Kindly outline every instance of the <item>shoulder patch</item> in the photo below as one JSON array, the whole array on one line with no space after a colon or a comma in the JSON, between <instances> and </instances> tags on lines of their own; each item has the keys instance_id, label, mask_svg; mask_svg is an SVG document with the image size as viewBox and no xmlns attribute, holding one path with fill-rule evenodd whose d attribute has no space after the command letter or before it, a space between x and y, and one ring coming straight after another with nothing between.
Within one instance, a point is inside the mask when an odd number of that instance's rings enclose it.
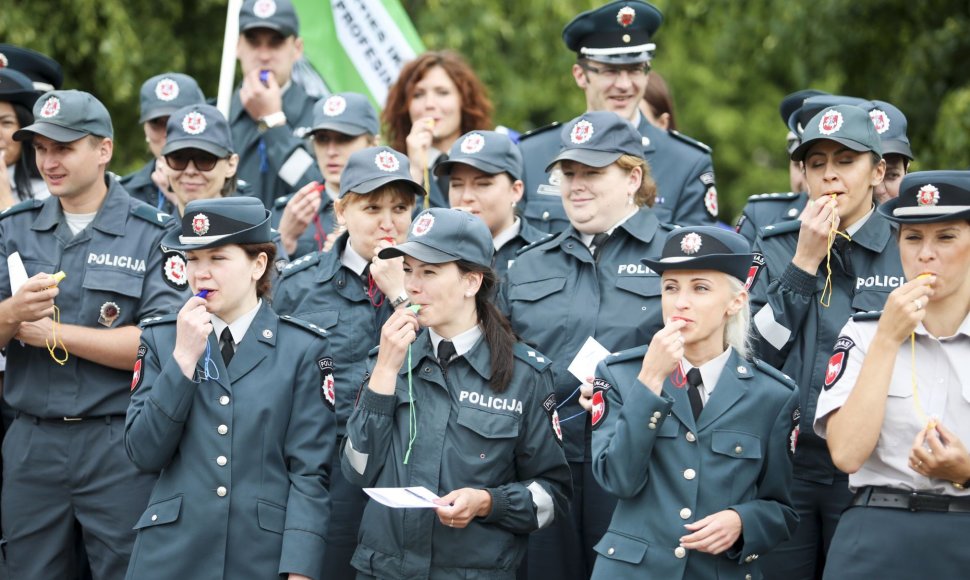
<instances>
[{"instance_id":1,"label":"shoulder patch","mask_svg":"<svg viewBox=\"0 0 970 580\"><path fill-rule=\"evenodd\" d=\"M527 139L532 136L540 134L546 132L551 129L556 128L561 126L561 123L557 122L552 123L526 132L520 136L519 141L521 142Z\"/></svg>"},{"instance_id":2,"label":"shoulder patch","mask_svg":"<svg viewBox=\"0 0 970 580\"><path fill-rule=\"evenodd\" d=\"M288 323L294 326L302 328L318 336L326 336L327 332L325 329L317 325L289 315L283 315L278 318L283 321Z\"/></svg>"},{"instance_id":3,"label":"shoulder patch","mask_svg":"<svg viewBox=\"0 0 970 580\"><path fill-rule=\"evenodd\" d=\"M317 365L321 374L321 384L320 389L321 399L326 407L332 412L335 411L336 398L335 393L334 366L332 357L324 357L317 360Z\"/></svg>"},{"instance_id":4,"label":"shoulder patch","mask_svg":"<svg viewBox=\"0 0 970 580\"><path fill-rule=\"evenodd\" d=\"M844 336L840 336L836 341L833 353L827 364L823 384L823 390L829 390L842 376L846 368L850 351L855 346L855 342L851 338Z\"/></svg>"},{"instance_id":5,"label":"shoulder patch","mask_svg":"<svg viewBox=\"0 0 970 580\"><path fill-rule=\"evenodd\" d=\"M135 391L141 384L143 377L142 369L145 356L147 352L147 348L143 343L138 347L137 356L133 369L133 376L130 388L131 392Z\"/></svg>"},{"instance_id":6,"label":"shoulder patch","mask_svg":"<svg viewBox=\"0 0 970 580\"><path fill-rule=\"evenodd\" d=\"M647 351L647 345L643 345L625 350L610 355L605 358L604 362L609 365L635 359L642 359Z\"/></svg>"},{"instance_id":7,"label":"shoulder patch","mask_svg":"<svg viewBox=\"0 0 970 580\"><path fill-rule=\"evenodd\" d=\"M132 215L150 223L154 224L159 227L165 227L171 216L169 214L159 211L147 204L143 203L138 203L133 206L131 213Z\"/></svg>"},{"instance_id":8,"label":"shoulder patch","mask_svg":"<svg viewBox=\"0 0 970 580\"><path fill-rule=\"evenodd\" d=\"M162 268L162 277L166 284L176 290L183 290L187 288L188 284L187 268L184 254L180 251L161 247L163 253Z\"/></svg>"},{"instance_id":9,"label":"shoulder patch","mask_svg":"<svg viewBox=\"0 0 970 580\"><path fill-rule=\"evenodd\" d=\"M745 289L750 290L757 280L758 275L765 265L766 261L763 253L758 252L754 252L753 255L752 263L749 269L745 284Z\"/></svg>"},{"instance_id":10,"label":"shoulder patch","mask_svg":"<svg viewBox=\"0 0 970 580\"><path fill-rule=\"evenodd\" d=\"M767 238L799 231L801 224L800 220L790 220L766 226L761 230L761 238Z\"/></svg>"},{"instance_id":11,"label":"shoulder patch","mask_svg":"<svg viewBox=\"0 0 970 580\"><path fill-rule=\"evenodd\" d=\"M172 313L164 315L146 318L139 321L139 326L144 329L150 326L166 323L171 323L177 321L177 313Z\"/></svg>"},{"instance_id":12,"label":"shoulder patch","mask_svg":"<svg viewBox=\"0 0 970 580\"><path fill-rule=\"evenodd\" d=\"M874 321L879 320L883 311L868 311L864 312L857 312L852 315L851 319L855 321Z\"/></svg>"},{"instance_id":13,"label":"shoulder patch","mask_svg":"<svg viewBox=\"0 0 970 580\"><path fill-rule=\"evenodd\" d=\"M778 201L791 201L798 198L801 194L792 192L779 193L775 192L776 193L765 193L748 196L748 202Z\"/></svg>"},{"instance_id":14,"label":"shoulder patch","mask_svg":"<svg viewBox=\"0 0 970 580\"><path fill-rule=\"evenodd\" d=\"M285 278L299 272L307 269L319 263L320 259L320 255L319 252L312 252L285 264L280 272L283 278Z\"/></svg>"},{"instance_id":15,"label":"shoulder patch","mask_svg":"<svg viewBox=\"0 0 970 580\"><path fill-rule=\"evenodd\" d=\"M555 393L550 393L543 402L542 406L549 418L552 429L558 444L562 447L562 432L558 412L558 407Z\"/></svg>"},{"instance_id":16,"label":"shoulder patch","mask_svg":"<svg viewBox=\"0 0 970 580\"><path fill-rule=\"evenodd\" d=\"M607 406L606 392L613 387L605 379L595 378L593 385L593 394L591 400L591 425L594 430L601 424L606 417L608 409Z\"/></svg>"},{"instance_id":17,"label":"shoulder patch","mask_svg":"<svg viewBox=\"0 0 970 580\"><path fill-rule=\"evenodd\" d=\"M43 204L43 200L29 199L4 209L0 214L0 219L8 217L12 215L41 207Z\"/></svg>"},{"instance_id":18,"label":"shoulder patch","mask_svg":"<svg viewBox=\"0 0 970 580\"><path fill-rule=\"evenodd\" d=\"M676 139L693 147L709 155L712 153L712 148L702 142L701 142L683 134L675 130L669 130L667 133Z\"/></svg>"},{"instance_id":19,"label":"shoulder patch","mask_svg":"<svg viewBox=\"0 0 970 580\"><path fill-rule=\"evenodd\" d=\"M550 366L552 361L547 357L533 348L520 342L515 344L513 351L516 357L524 361L534 368L541 371Z\"/></svg>"},{"instance_id":20,"label":"shoulder patch","mask_svg":"<svg viewBox=\"0 0 970 580\"><path fill-rule=\"evenodd\" d=\"M792 390L798 389L793 379L786 374L765 362L757 358L753 358L751 361L753 365L765 374L775 379L780 383Z\"/></svg>"}]
</instances>

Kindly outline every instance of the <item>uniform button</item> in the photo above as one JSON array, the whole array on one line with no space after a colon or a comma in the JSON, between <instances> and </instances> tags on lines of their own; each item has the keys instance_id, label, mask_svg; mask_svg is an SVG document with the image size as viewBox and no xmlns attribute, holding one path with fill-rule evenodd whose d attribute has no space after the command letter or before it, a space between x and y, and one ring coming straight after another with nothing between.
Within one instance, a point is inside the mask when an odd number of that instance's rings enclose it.
<instances>
[{"instance_id":1,"label":"uniform button","mask_svg":"<svg viewBox=\"0 0 970 580\"><path fill-rule=\"evenodd\" d=\"M157 514L153 514L151 517L151 521L153 521L153 522L158 520L158 518Z\"/></svg>"},{"instance_id":2,"label":"uniform button","mask_svg":"<svg viewBox=\"0 0 970 580\"><path fill-rule=\"evenodd\" d=\"M423 368L423 372L426 373L430 373L431 371L431 367L429 366L427 366Z\"/></svg>"},{"instance_id":3,"label":"uniform button","mask_svg":"<svg viewBox=\"0 0 970 580\"><path fill-rule=\"evenodd\" d=\"M686 549L682 547L678 546L674 551L674 555L679 559L685 558L686 554Z\"/></svg>"},{"instance_id":4,"label":"uniform button","mask_svg":"<svg viewBox=\"0 0 970 580\"><path fill-rule=\"evenodd\" d=\"M221 456L217 457L216 461L219 466L225 466L227 463L227 458L224 456Z\"/></svg>"},{"instance_id":5,"label":"uniform button","mask_svg":"<svg viewBox=\"0 0 970 580\"><path fill-rule=\"evenodd\" d=\"M658 419L662 417L662 416L661 412L657 411L655 412L654 412L652 416L654 419Z\"/></svg>"},{"instance_id":6,"label":"uniform button","mask_svg":"<svg viewBox=\"0 0 970 580\"><path fill-rule=\"evenodd\" d=\"M794 217L798 215L798 210L794 208L788 210L788 217Z\"/></svg>"},{"instance_id":7,"label":"uniform button","mask_svg":"<svg viewBox=\"0 0 970 580\"><path fill-rule=\"evenodd\" d=\"M685 470L683 474L684 478L688 480L692 480L696 477L696 473L695 470L689 468Z\"/></svg>"},{"instance_id":8,"label":"uniform button","mask_svg":"<svg viewBox=\"0 0 970 580\"><path fill-rule=\"evenodd\" d=\"M679 514L681 518L685 520L690 518L692 514L692 511L688 508L684 507L686 508L681 509Z\"/></svg>"},{"instance_id":9,"label":"uniform button","mask_svg":"<svg viewBox=\"0 0 970 580\"><path fill-rule=\"evenodd\" d=\"M611 547L607 550L607 554L609 555L613 555L615 552L615 548Z\"/></svg>"},{"instance_id":10,"label":"uniform button","mask_svg":"<svg viewBox=\"0 0 970 580\"><path fill-rule=\"evenodd\" d=\"M270 329L266 329L262 331L262 336L265 338L269 339L273 337L273 333Z\"/></svg>"},{"instance_id":11,"label":"uniform button","mask_svg":"<svg viewBox=\"0 0 970 580\"><path fill-rule=\"evenodd\" d=\"M218 426L217 431L220 435L226 435L228 432L228 427L224 424Z\"/></svg>"},{"instance_id":12,"label":"uniform button","mask_svg":"<svg viewBox=\"0 0 970 580\"><path fill-rule=\"evenodd\" d=\"M752 580L752 575L750 574L746 574L745 576L745 580Z\"/></svg>"},{"instance_id":13,"label":"uniform button","mask_svg":"<svg viewBox=\"0 0 970 580\"><path fill-rule=\"evenodd\" d=\"M691 432L687 432L686 436L685 436L687 441L692 443L696 441L696 436Z\"/></svg>"},{"instance_id":14,"label":"uniform button","mask_svg":"<svg viewBox=\"0 0 970 580\"><path fill-rule=\"evenodd\" d=\"M738 373L742 374L746 374L747 372L747 368L744 366L738 366L737 369Z\"/></svg>"},{"instance_id":15,"label":"uniform button","mask_svg":"<svg viewBox=\"0 0 970 580\"><path fill-rule=\"evenodd\" d=\"M550 215L548 211L544 211L542 215L541 218L543 221L548 221Z\"/></svg>"},{"instance_id":16,"label":"uniform button","mask_svg":"<svg viewBox=\"0 0 970 580\"><path fill-rule=\"evenodd\" d=\"M743 450L742 446L738 445L739 446L736 446L734 450L736 454L740 455L743 451Z\"/></svg>"},{"instance_id":17,"label":"uniform button","mask_svg":"<svg viewBox=\"0 0 970 580\"><path fill-rule=\"evenodd\" d=\"M220 405L224 406L228 405L230 401L230 397L226 395L224 395L219 398L219 401Z\"/></svg>"},{"instance_id":18,"label":"uniform button","mask_svg":"<svg viewBox=\"0 0 970 580\"><path fill-rule=\"evenodd\" d=\"M219 486L216 491L217 495L220 497L225 497L227 494L227 488L223 486Z\"/></svg>"},{"instance_id":19,"label":"uniform button","mask_svg":"<svg viewBox=\"0 0 970 580\"><path fill-rule=\"evenodd\" d=\"M655 430L657 426L655 423L652 423L648 424L648 429Z\"/></svg>"}]
</instances>

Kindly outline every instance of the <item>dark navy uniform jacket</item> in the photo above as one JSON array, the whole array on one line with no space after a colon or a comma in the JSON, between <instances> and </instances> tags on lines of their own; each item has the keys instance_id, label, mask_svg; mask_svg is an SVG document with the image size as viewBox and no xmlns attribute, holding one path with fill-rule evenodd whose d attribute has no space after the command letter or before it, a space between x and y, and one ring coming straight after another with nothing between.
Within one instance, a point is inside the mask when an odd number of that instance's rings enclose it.
<instances>
[{"instance_id":1,"label":"dark navy uniform jacket","mask_svg":"<svg viewBox=\"0 0 970 580\"><path fill-rule=\"evenodd\" d=\"M326 237L334 232L337 224L333 199L325 192L321 192L321 203L316 217L319 221L319 232L315 221L311 221L303 233L298 239L296 248L293 254L289 255L289 259L292 260L320 250L326 242ZM287 204L295 194L291 194L275 199L273 211L273 227L277 229Z\"/></svg>"},{"instance_id":2,"label":"dark navy uniform jacket","mask_svg":"<svg viewBox=\"0 0 970 580\"><path fill-rule=\"evenodd\" d=\"M300 573L315 579L325 578L323 557L330 510L328 491L330 467L335 445L335 419L324 392L334 365L330 348L322 333L307 327L305 322L279 317L263 303L227 369L220 354L218 337L210 333L210 373L219 376L196 383L185 377L172 355L176 338L176 315L147 321L135 374L125 432L125 446L132 461L143 471L161 471L148 506L135 527L138 533L127 576L130 580L183 578L187 579L276 578L283 572ZM204 355L197 368L197 377L204 364ZM335 384L337 390L349 387Z\"/></svg>"},{"instance_id":3,"label":"dark navy uniform jacket","mask_svg":"<svg viewBox=\"0 0 970 580\"><path fill-rule=\"evenodd\" d=\"M593 473L604 489L620 498L608 531L594 549L599 553L592 576L593 580L637 578L663 580L705 578L738 579L761 578L756 558L790 536L799 520L791 504L792 463L788 445L799 398L793 381L761 361L749 361L732 352L706 405L695 423L685 388L676 388L668 378L659 397L637 379L647 347L640 347L608 357L598 366L596 391L603 399L600 418L593 431ZM741 516L743 530L738 542L719 556L679 548L679 538L690 533L683 526L729 508Z\"/></svg>"},{"instance_id":4,"label":"dark navy uniform jacket","mask_svg":"<svg viewBox=\"0 0 970 580\"><path fill-rule=\"evenodd\" d=\"M800 193L789 192L785 193L767 193L750 196L737 223L735 230L749 241L753 247L759 233L763 227L791 220L797 220L808 201L808 193Z\"/></svg>"},{"instance_id":5,"label":"dark navy uniform jacket","mask_svg":"<svg viewBox=\"0 0 970 580\"><path fill-rule=\"evenodd\" d=\"M717 198L711 152L707 146L681 134L658 129L641 116L637 129L643 137L644 153L657 187L657 201L652 208L661 222L682 225L715 225L717 214ZM552 175L545 171L546 166L559 153L561 125L556 124L523 135L519 144L524 160L525 193L519 204L524 216L540 229L551 232L559 232L570 226L561 201L560 184L561 174L554 170Z\"/></svg>"},{"instance_id":6,"label":"dark navy uniform jacket","mask_svg":"<svg viewBox=\"0 0 970 580\"><path fill-rule=\"evenodd\" d=\"M248 194L261 199L267 208L272 210L276 199L313 181L323 182L322 176L304 138L305 134L312 125L312 112L314 101L298 83L291 82L289 87L282 95L283 111L287 118L287 123L260 133L258 129L258 121L251 118L242 105L238 90L233 94L229 118L235 150L240 156L237 176L250 187Z\"/></svg>"},{"instance_id":7,"label":"dark navy uniform jacket","mask_svg":"<svg viewBox=\"0 0 970 580\"><path fill-rule=\"evenodd\" d=\"M525 217L519 217L521 225L519 233L512 239L503 244L502 247L495 251L493 258L493 266L501 282L507 278L507 272L516 259L516 255L522 248L545 238L551 235L533 226Z\"/></svg>"},{"instance_id":8,"label":"dark navy uniform jacket","mask_svg":"<svg viewBox=\"0 0 970 580\"><path fill-rule=\"evenodd\" d=\"M164 196L151 178L156 162L153 158L141 168L135 172L119 178L119 182L132 197L144 202L153 207L170 214L175 212L175 208Z\"/></svg>"},{"instance_id":9,"label":"dark navy uniform jacket","mask_svg":"<svg viewBox=\"0 0 970 580\"><path fill-rule=\"evenodd\" d=\"M53 196L42 201L29 200L5 210L0 216L0 299L10 298L11 290L7 257L18 252L29 276L64 271L67 277L59 283L55 305L59 306L61 323L96 328L115 328L137 324L140 320L177 310L188 296L187 291L180 292L164 281L163 256L159 246L170 217L134 199L112 178L106 178L108 193L93 222L75 236L64 221L59 200ZM7 346L8 361L4 381L4 400L13 408L41 418L112 415L124 415L128 407L130 371L110 368L70 354L65 365L56 364L45 347L31 347L13 339ZM99 323L102 308L117 307L117 317L108 324Z\"/></svg>"},{"instance_id":10,"label":"dark navy uniform jacket","mask_svg":"<svg viewBox=\"0 0 970 580\"><path fill-rule=\"evenodd\" d=\"M827 364L842 328L854 313L882 309L890 292L905 282L893 225L875 210L843 251L834 247L831 262L833 291L828 309L819 302L826 277L826 263L824 259L815 275L806 273L791 263L797 246L800 222L796 220L764 228L754 251L764 256L763 271L758 273L751 288L752 325L760 358L794 378L800 390L801 415L795 464L797 477L819 483L831 483L837 471L832 462L825 442L812 429L818 396L826 379Z\"/></svg>"},{"instance_id":11,"label":"dark navy uniform jacket","mask_svg":"<svg viewBox=\"0 0 970 580\"><path fill-rule=\"evenodd\" d=\"M442 526L433 510L392 509L370 500L360 527L360 542L351 564L365 574L388 580L427 578L512 579L525 552L528 534L563 517L571 492L571 476L562 451L548 358L518 342L514 347L513 376L506 390L499 395L490 389L490 350L483 337L466 354L451 361L446 377L437 362L428 330L422 331L412 346L411 364L417 432L408 466L403 463L409 440L408 361L400 369L395 395L380 395L363 386L358 404L347 426L347 440L341 449L342 472L351 482L362 487L423 486L440 496L464 487L487 490L492 495L492 511L487 517L474 519L464 530Z\"/></svg>"},{"instance_id":12,"label":"dark navy uniform jacket","mask_svg":"<svg viewBox=\"0 0 970 580\"><path fill-rule=\"evenodd\" d=\"M670 227L659 223L655 214L649 208L642 208L631 218L616 228L611 237L603 246L596 262L576 230L572 228L523 249L508 272L499 303L519 337L553 359L553 372L563 425L564 443L567 459L573 463L588 460L585 439L585 427L589 416L578 403L579 380L566 370L590 335L607 349L614 352L648 342L663 325L660 303L661 293L660 276L639 262L642 257L660 255Z\"/></svg>"}]
</instances>

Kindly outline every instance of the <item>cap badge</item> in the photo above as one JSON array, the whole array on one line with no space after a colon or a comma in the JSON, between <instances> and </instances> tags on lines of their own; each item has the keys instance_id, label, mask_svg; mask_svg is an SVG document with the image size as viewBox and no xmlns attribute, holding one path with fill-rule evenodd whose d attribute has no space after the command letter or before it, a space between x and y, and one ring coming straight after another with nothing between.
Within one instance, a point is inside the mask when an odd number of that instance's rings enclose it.
<instances>
[{"instance_id":1,"label":"cap badge","mask_svg":"<svg viewBox=\"0 0 970 580\"><path fill-rule=\"evenodd\" d=\"M919 206L934 206L938 204L940 195L939 189L936 186L928 184L920 188L917 194L917 202Z\"/></svg>"},{"instance_id":2,"label":"cap badge","mask_svg":"<svg viewBox=\"0 0 970 580\"><path fill-rule=\"evenodd\" d=\"M346 109L346 101L344 97L337 95L335 95L328 98L324 103L323 108L323 112L326 116L333 117L343 114Z\"/></svg>"},{"instance_id":3,"label":"cap badge","mask_svg":"<svg viewBox=\"0 0 970 580\"><path fill-rule=\"evenodd\" d=\"M120 314L120 309L116 302L109 301L104 303L100 308L98 323L107 327L111 327L113 323L117 320Z\"/></svg>"},{"instance_id":4,"label":"cap badge","mask_svg":"<svg viewBox=\"0 0 970 580\"><path fill-rule=\"evenodd\" d=\"M400 162L393 154L387 151L380 151L375 157L375 165L381 170L387 172L396 172L400 167Z\"/></svg>"},{"instance_id":5,"label":"cap badge","mask_svg":"<svg viewBox=\"0 0 970 580\"><path fill-rule=\"evenodd\" d=\"M890 127L890 120L887 114L883 111L879 109L874 109L868 113L878 134L884 134Z\"/></svg>"},{"instance_id":6,"label":"cap badge","mask_svg":"<svg viewBox=\"0 0 970 580\"><path fill-rule=\"evenodd\" d=\"M40 116L44 118L50 118L56 116L59 112L61 108L60 100L56 97L52 96L47 99L40 112Z\"/></svg>"},{"instance_id":7,"label":"cap badge","mask_svg":"<svg viewBox=\"0 0 970 580\"><path fill-rule=\"evenodd\" d=\"M159 100L168 102L173 100L179 96L179 86L175 80L168 78L163 78L156 84L155 91L155 95Z\"/></svg>"},{"instance_id":8,"label":"cap badge","mask_svg":"<svg viewBox=\"0 0 970 580\"><path fill-rule=\"evenodd\" d=\"M425 235L432 230L434 222L434 215L430 213L424 213L417 218L412 229L412 234L416 237L420 237Z\"/></svg>"},{"instance_id":9,"label":"cap badge","mask_svg":"<svg viewBox=\"0 0 970 580\"><path fill-rule=\"evenodd\" d=\"M198 135L204 132L207 124L206 119L201 113L194 111L187 114L182 121L182 127L185 132L191 135Z\"/></svg>"},{"instance_id":10,"label":"cap badge","mask_svg":"<svg viewBox=\"0 0 970 580\"><path fill-rule=\"evenodd\" d=\"M819 132L824 135L830 135L840 130L843 124L843 116L838 110L831 109L825 113L819 123Z\"/></svg>"},{"instance_id":11,"label":"cap badge","mask_svg":"<svg viewBox=\"0 0 970 580\"><path fill-rule=\"evenodd\" d=\"M265 19L271 17L276 13L277 7L274 0L258 0L253 7L253 12L255 16Z\"/></svg>"},{"instance_id":12,"label":"cap badge","mask_svg":"<svg viewBox=\"0 0 970 580\"><path fill-rule=\"evenodd\" d=\"M577 144L584 144L590 140L594 132L594 127L588 120L580 120L572 129L570 136L572 143Z\"/></svg>"},{"instance_id":13,"label":"cap badge","mask_svg":"<svg viewBox=\"0 0 970 580\"><path fill-rule=\"evenodd\" d=\"M683 237L680 244L681 251L685 254L692 255L698 252L702 245L702 239L700 235L695 232L690 232Z\"/></svg>"},{"instance_id":14,"label":"cap badge","mask_svg":"<svg viewBox=\"0 0 970 580\"><path fill-rule=\"evenodd\" d=\"M2 53L0 53L0 68L4 68L8 66L8 61L7 56Z\"/></svg>"},{"instance_id":15,"label":"cap badge","mask_svg":"<svg viewBox=\"0 0 970 580\"><path fill-rule=\"evenodd\" d=\"M200 213L192 218L192 229L195 234L199 236L203 236L209 232L210 224L209 218L204 214Z\"/></svg>"},{"instance_id":16,"label":"cap badge","mask_svg":"<svg viewBox=\"0 0 970 580\"><path fill-rule=\"evenodd\" d=\"M462 153L469 154L474 154L479 152L483 149L485 142L483 136L478 133L472 133L463 139L460 149Z\"/></svg>"},{"instance_id":17,"label":"cap badge","mask_svg":"<svg viewBox=\"0 0 970 580\"><path fill-rule=\"evenodd\" d=\"M621 26L625 28L629 26L634 22L636 13L634 9L629 6L625 6L618 11L617 16L617 21Z\"/></svg>"}]
</instances>

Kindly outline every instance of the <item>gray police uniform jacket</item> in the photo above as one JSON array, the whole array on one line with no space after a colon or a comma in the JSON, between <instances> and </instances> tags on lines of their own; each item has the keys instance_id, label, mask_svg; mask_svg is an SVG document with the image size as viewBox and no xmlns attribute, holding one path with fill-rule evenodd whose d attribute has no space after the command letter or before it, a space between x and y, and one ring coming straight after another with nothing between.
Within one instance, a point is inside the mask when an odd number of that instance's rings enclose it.
<instances>
[{"instance_id":1,"label":"gray police uniform jacket","mask_svg":"<svg viewBox=\"0 0 970 580\"><path fill-rule=\"evenodd\" d=\"M644 155L657 186L657 199L653 209L661 222L682 225L716 225L718 209L711 150L705 145L677 132L658 129L641 116L637 129L643 137ZM561 172L555 171L551 174L545 171L546 166L559 153L561 125L556 124L523 135L519 144L524 160L524 196L519 205L524 215L538 228L550 232L561 232L570 225L562 204L560 189Z\"/></svg>"},{"instance_id":2,"label":"gray police uniform jacket","mask_svg":"<svg viewBox=\"0 0 970 580\"><path fill-rule=\"evenodd\" d=\"M338 434L342 436L347 420L353 411L358 389L366 378L369 352L379 344L381 328L393 312L387 296L380 307L374 307L359 276L341 263L340 258L350 238L345 233L337 240L332 251L324 253L316 252L304 256L287 265L274 291L273 306L278 313L296 316L325 330L333 351L339 353L340 363L334 370L335 383L347 387L336 392L336 411L338 422Z\"/></svg>"},{"instance_id":3,"label":"gray police uniform jacket","mask_svg":"<svg viewBox=\"0 0 970 580\"><path fill-rule=\"evenodd\" d=\"M234 94L231 102L229 119L235 151L239 154L238 177L248 185L250 195L262 200L267 209L274 209L274 200L313 181L323 182L323 178L304 138L305 134L312 125L312 112L314 101L298 83L292 82L282 96L282 108L288 120L285 125L272 128L263 133L258 131L258 120L252 119L242 105L238 89Z\"/></svg>"},{"instance_id":4,"label":"gray police uniform jacket","mask_svg":"<svg viewBox=\"0 0 970 580\"><path fill-rule=\"evenodd\" d=\"M842 328L854 313L882 309L890 292L905 282L894 232L895 227L877 211L873 212L843 251L833 247L831 262L833 289L829 307L822 307L820 300L826 277L826 261L821 262L817 274L808 274L792 264L798 240L800 222L796 220L764 228L755 250L764 260L763 271L752 274L751 297L752 325L760 358L792 377L800 389L801 417L795 463L798 478L825 484L831 483L838 472L831 460L825 441L815 435L812 427L818 397L826 377L827 363Z\"/></svg>"},{"instance_id":5,"label":"gray police uniform jacket","mask_svg":"<svg viewBox=\"0 0 970 580\"><path fill-rule=\"evenodd\" d=\"M515 261L517 253L524 247L544 239L551 235L533 226L525 217L519 217L521 225L519 233L496 250L492 260L492 264L500 281L503 282L507 277L508 270Z\"/></svg>"},{"instance_id":6,"label":"gray police uniform jacket","mask_svg":"<svg viewBox=\"0 0 970 580\"><path fill-rule=\"evenodd\" d=\"M786 193L767 193L750 196L736 225L735 231L746 238L753 247L762 228L785 221L797 220L808 201L808 193L800 193L788 192Z\"/></svg>"},{"instance_id":7,"label":"gray police uniform jacket","mask_svg":"<svg viewBox=\"0 0 970 580\"><path fill-rule=\"evenodd\" d=\"M337 224L334 206L334 202L326 192L322 192L320 206L317 214L298 239L295 251L287 257L291 260L322 250L326 242L327 236L335 232ZM274 228L278 228L287 204L296 193L276 198L273 210L273 222Z\"/></svg>"},{"instance_id":8,"label":"gray police uniform jacket","mask_svg":"<svg viewBox=\"0 0 970 580\"><path fill-rule=\"evenodd\" d=\"M761 577L756 559L761 554L790 537L798 521L789 494L792 478L790 438L797 415L798 393L792 381L760 360L749 361L732 352L709 399L695 423L685 388L678 388L667 378L658 397L637 379L647 347L643 346L608 357L597 367L594 403L602 405L593 433L593 474L606 491L620 498L608 530L594 549L599 553L592 576L593 580L637 578L667 580L686 578L752 579ZM690 533L683 526L728 508L738 512L744 529L738 541L724 553L716 556L679 548L679 538Z\"/></svg>"},{"instance_id":9,"label":"gray police uniform jacket","mask_svg":"<svg viewBox=\"0 0 970 580\"><path fill-rule=\"evenodd\" d=\"M411 363L417 432L408 465L403 464L409 441L408 361L402 366L394 395L379 395L363 385L357 407L347 424L347 441L341 449L342 471L351 482L362 487L423 486L440 496L464 487L488 490L492 497L491 515L473 520L464 530L442 526L433 510L392 509L371 500L366 507L360 529L360 541L352 563L359 571L382 579L453 578L478 579L513 579L526 549L528 534L563 517L571 492L571 476L560 445L549 361L520 343L514 346L513 376L506 390L498 395L490 389L490 350L483 337L465 355L451 360L446 378L436 360L428 330L423 330L413 344Z\"/></svg>"},{"instance_id":10,"label":"gray police uniform jacket","mask_svg":"<svg viewBox=\"0 0 970 580\"><path fill-rule=\"evenodd\" d=\"M112 178L106 178L109 192L91 224L74 236L65 222L58 197L49 197L43 201L29 200L5 210L0 216L0 300L12 296L7 258L15 252L19 254L28 276L64 271L67 277L58 284L59 293L54 302L60 308L60 323L99 329L136 325L140 320L177 310L189 295L166 283L163 271L163 253L158 249L170 217L134 199ZM33 347L12 339L7 346L7 363L3 393L4 400L14 409L42 418L82 416L124 415L128 407L130 371L110 368L70 354L65 365L56 364L45 347Z\"/></svg>"},{"instance_id":11,"label":"gray police uniform jacket","mask_svg":"<svg viewBox=\"0 0 970 580\"><path fill-rule=\"evenodd\" d=\"M589 416L578 403L580 381L566 369L591 335L607 349L614 352L649 342L655 332L663 326L660 302L661 294L660 276L639 262L641 258L660 255L670 227L659 223L655 214L649 208L642 208L632 217L615 229L595 260L575 229L571 227L566 231L522 249L508 273L506 282L501 291L499 303L518 335L553 359L552 366L560 414L562 418L566 456L571 463L589 460L584 431Z\"/></svg>"},{"instance_id":12,"label":"gray police uniform jacket","mask_svg":"<svg viewBox=\"0 0 970 580\"><path fill-rule=\"evenodd\" d=\"M218 338L209 334L211 378L197 383L185 377L171 354L177 336L175 315L145 323L124 436L128 455L141 471L161 471L148 506L134 527L138 532L127 575L131 579L217 579L274 578L285 572L304 574L316 580L324 578L324 551L330 511L329 474L335 443L335 419L326 392L333 389L331 350L322 334L291 318L279 318L264 301L227 369L220 354ZM205 354L197 366L197 379L205 364Z\"/></svg>"}]
</instances>

